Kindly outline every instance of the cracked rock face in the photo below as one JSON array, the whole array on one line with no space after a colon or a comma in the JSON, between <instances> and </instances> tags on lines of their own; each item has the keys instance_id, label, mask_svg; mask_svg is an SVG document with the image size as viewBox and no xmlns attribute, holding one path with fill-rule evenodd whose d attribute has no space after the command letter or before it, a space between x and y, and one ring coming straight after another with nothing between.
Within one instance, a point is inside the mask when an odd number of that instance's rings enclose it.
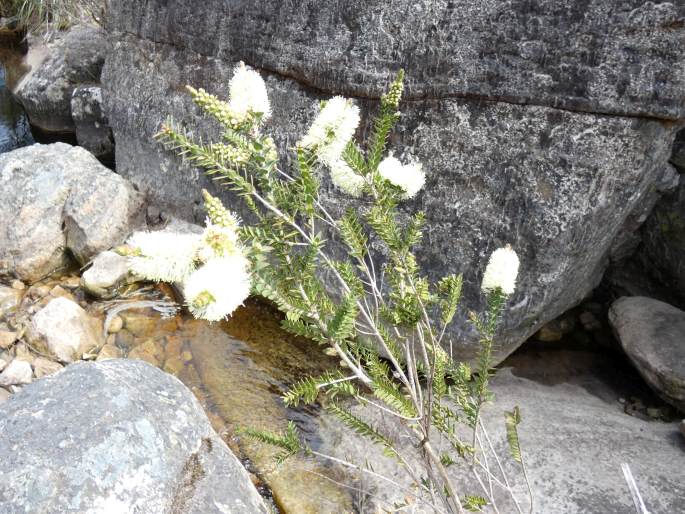
<instances>
[{"instance_id":1,"label":"cracked rock face","mask_svg":"<svg viewBox=\"0 0 685 514\"><path fill-rule=\"evenodd\" d=\"M9 514L32 512L79 512L84 513L123 512L210 514L241 514L266 513L266 509L243 466L212 429L201 407L190 391L176 379L143 362L114 359L96 363L77 363L52 376L27 386L5 403L0 411L0 469L0 511Z\"/></svg>"},{"instance_id":2,"label":"cracked rock face","mask_svg":"<svg viewBox=\"0 0 685 514\"><path fill-rule=\"evenodd\" d=\"M600 281L612 243L631 212L644 206L647 194L660 179L670 155L673 137L685 104L685 58L680 44L685 36L683 7L630 0L576 2L573 6L559 0L498 1L346 2L280 4L275 2L211 1L198 6L179 1L128 2L113 0L108 29L115 45L103 71L105 108L115 135L117 169L168 211L189 219L202 219L199 189L213 186L195 170L190 170L150 140L168 114L207 135L217 134L193 107L182 87L188 83L225 97L234 64L241 59L264 73L274 112L269 127L282 149L292 147L314 117L316 101L337 94L354 95L364 114L374 111L378 96L398 67L405 67L408 76L407 101L401 106L404 115L391 144L400 156L411 155L421 160L427 173L427 188L405 207L425 209L429 225L419 257L425 271L434 279L451 272L465 272L464 311L483 307L479 284L489 254L498 247L512 243L522 260L519 288L504 319L499 354L504 357L541 326L580 301ZM456 356L472 357L477 345L463 314L452 331ZM323 201L337 214L350 201L324 180ZM241 205L229 195L223 195L233 209Z\"/></svg>"}]
</instances>

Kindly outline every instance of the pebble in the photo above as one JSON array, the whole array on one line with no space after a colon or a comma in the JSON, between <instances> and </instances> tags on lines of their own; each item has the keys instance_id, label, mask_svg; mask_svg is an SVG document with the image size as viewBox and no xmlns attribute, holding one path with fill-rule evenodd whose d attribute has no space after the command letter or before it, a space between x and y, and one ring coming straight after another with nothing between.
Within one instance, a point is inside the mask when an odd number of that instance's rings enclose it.
<instances>
[{"instance_id":1,"label":"pebble","mask_svg":"<svg viewBox=\"0 0 685 514\"><path fill-rule=\"evenodd\" d=\"M11 386L31 383L33 375L33 371L29 362L19 359L14 359L0 374L0 386Z\"/></svg>"},{"instance_id":2,"label":"pebble","mask_svg":"<svg viewBox=\"0 0 685 514\"><path fill-rule=\"evenodd\" d=\"M183 362L187 364L188 363L192 361L193 357L191 352L187 350L181 353L181 358Z\"/></svg>"},{"instance_id":3,"label":"pebble","mask_svg":"<svg viewBox=\"0 0 685 514\"><path fill-rule=\"evenodd\" d=\"M20 291L25 290L26 286L22 281L17 279L18 280L13 280L11 283L11 287L16 290Z\"/></svg>"},{"instance_id":4,"label":"pebble","mask_svg":"<svg viewBox=\"0 0 685 514\"><path fill-rule=\"evenodd\" d=\"M169 373L173 375L178 375L184 367L184 363L179 356L177 356L166 360L163 368L165 372Z\"/></svg>"},{"instance_id":5,"label":"pebble","mask_svg":"<svg viewBox=\"0 0 685 514\"><path fill-rule=\"evenodd\" d=\"M0 388L0 404L1 404L8 400L11 395L10 392L3 388Z\"/></svg>"},{"instance_id":6,"label":"pebble","mask_svg":"<svg viewBox=\"0 0 685 514\"><path fill-rule=\"evenodd\" d=\"M601 322L597 318L593 313L589 311L585 311L580 314L579 319L581 324L586 331L591 332L601 330L602 326Z\"/></svg>"},{"instance_id":7,"label":"pebble","mask_svg":"<svg viewBox=\"0 0 685 514\"><path fill-rule=\"evenodd\" d=\"M73 295L69 292L59 285L56 286L50 290L50 296L54 298L62 297L67 298L73 301L74 299Z\"/></svg>"},{"instance_id":8,"label":"pebble","mask_svg":"<svg viewBox=\"0 0 685 514\"><path fill-rule=\"evenodd\" d=\"M116 345L122 348L131 349L135 344L135 337L128 330L124 329L116 334L116 340L115 338Z\"/></svg>"},{"instance_id":9,"label":"pebble","mask_svg":"<svg viewBox=\"0 0 685 514\"><path fill-rule=\"evenodd\" d=\"M15 346L15 357L21 360L23 360L32 364L36 358L27 345L23 343L20 343Z\"/></svg>"},{"instance_id":10,"label":"pebble","mask_svg":"<svg viewBox=\"0 0 685 514\"><path fill-rule=\"evenodd\" d=\"M113 344L106 344L100 351L95 361L100 361L110 359L120 358L122 355L121 350Z\"/></svg>"},{"instance_id":11,"label":"pebble","mask_svg":"<svg viewBox=\"0 0 685 514\"><path fill-rule=\"evenodd\" d=\"M0 349L6 349L10 347L17 339L17 332L6 331L2 330L4 331L0 331Z\"/></svg>"},{"instance_id":12,"label":"pebble","mask_svg":"<svg viewBox=\"0 0 685 514\"><path fill-rule=\"evenodd\" d=\"M121 331L123 327L123 319L119 316L114 316L110 321L110 322L107 329L109 334L115 334Z\"/></svg>"},{"instance_id":13,"label":"pebble","mask_svg":"<svg viewBox=\"0 0 685 514\"><path fill-rule=\"evenodd\" d=\"M159 367L164 355L162 345L153 339L149 339L137 346L129 353L128 358L143 360L155 366Z\"/></svg>"},{"instance_id":14,"label":"pebble","mask_svg":"<svg viewBox=\"0 0 685 514\"><path fill-rule=\"evenodd\" d=\"M58 363L43 357L38 357L34 360L33 365L34 373L36 378L40 378L51 375L63 369L62 365Z\"/></svg>"}]
</instances>

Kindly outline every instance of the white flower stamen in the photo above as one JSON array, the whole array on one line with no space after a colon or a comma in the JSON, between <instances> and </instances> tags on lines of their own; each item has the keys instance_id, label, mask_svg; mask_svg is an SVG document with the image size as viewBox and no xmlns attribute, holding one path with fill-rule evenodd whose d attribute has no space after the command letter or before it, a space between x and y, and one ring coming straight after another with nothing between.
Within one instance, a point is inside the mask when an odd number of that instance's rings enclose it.
<instances>
[{"instance_id":1,"label":"white flower stamen","mask_svg":"<svg viewBox=\"0 0 685 514\"><path fill-rule=\"evenodd\" d=\"M162 231L158 232L135 232L126 243L136 252L128 258L129 269L134 274L144 279L158 282L162 281L171 283L183 281L195 268L194 260L199 247L200 239L198 235Z\"/></svg>"},{"instance_id":2,"label":"white flower stamen","mask_svg":"<svg viewBox=\"0 0 685 514\"><path fill-rule=\"evenodd\" d=\"M515 290L519 267L519 259L516 253L509 244L494 251L491 255L482 280L481 288L483 292L488 293L499 288L504 294L509 295L513 294Z\"/></svg>"},{"instance_id":3,"label":"white flower stamen","mask_svg":"<svg viewBox=\"0 0 685 514\"><path fill-rule=\"evenodd\" d=\"M337 96L328 100L315 119L304 138L299 142L302 147L314 149L320 161L329 165L339 160L348 142L352 139L360 121L359 108L350 100Z\"/></svg>"},{"instance_id":4,"label":"white flower stamen","mask_svg":"<svg viewBox=\"0 0 685 514\"><path fill-rule=\"evenodd\" d=\"M249 262L241 253L230 256L212 259L192 273L185 282L183 288L187 305L194 317L211 321L220 321L234 312L250 294L251 282L249 271Z\"/></svg>"},{"instance_id":5,"label":"white flower stamen","mask_svg":"<svg viewBox=\"0 0 685 514\"><path fill-rule=\"evenodd\" d=\"M342 160L338 160L329 165L331 178L334 185L351 196L357 197L361 196L365 181L363 177L356 173Z\"/></svg>"},{"instance_id":6,"label":"white flower stamen","mask_svg":"<svg viewBox=\"0 0 685 514\"><path fill-rule=\"evenodd\" d=\"M232 78L229 85L229 105L232 111L237 115L242 116L246 116L248 112L261 113L263 121L271 116L271 108L265 84L259 73L246 67L244 63L240 62L236 67Z\"/></svg>"},{"instance_id":7,"label":"white flower stamen","mask_svg":"<svg viewBox=\"0 0 685 514\"><path fill-rule=\"evenodd\" d=\"M423 187L425 183L425 174L420 163L416 162L403 165L400 161L391 154L387 157L379 164L378 169L379 174L391 183L401 188L405 193L403 197L405 199L413 198Z\"/></svg>"}]
</instances>

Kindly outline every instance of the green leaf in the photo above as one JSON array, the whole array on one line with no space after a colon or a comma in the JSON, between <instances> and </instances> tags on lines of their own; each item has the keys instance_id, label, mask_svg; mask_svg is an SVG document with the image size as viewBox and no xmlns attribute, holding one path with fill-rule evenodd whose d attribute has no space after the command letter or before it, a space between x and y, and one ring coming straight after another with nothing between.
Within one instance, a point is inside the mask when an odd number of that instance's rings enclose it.
<instances>
[{"instance_id":1,"label":"green leaf","mask_svg":"<svg viewBox=\"0 0 685 514\"><path fill-rule=\"evenodd\" d=\"M328 324L327 329L328 337L336 341L340 342L350 338L355 334L355 322L358 314L357 299L354 294L349 294L344 297L335 314Z\"/></svg>"},{"instance_id":2,"label":"green leaf","mask_svg":"<svg viewBox=\"0 0 685 514\"><path fill-rule=\"evenodd\" d=\"M444 325L448 325L453 319L456 313L461 296L463 283L463 276L452 274L441 279L438 286L440 296L441 314L441 321Z\"/></svg>"},{"instance_id":3,"label":"green leaf","mask_svg":"<svg viewBox=\"0 0 685 514\"><path fill-rule=\"evenodd\" d=\"M273 432L246 427L242 427L237 430L237 433L266 444L280 448L284 450L276 456L276 461L280 464L292 456L307 449L302 444L297 429L293 421L289 421L286 429L283 433L279 434Z\"/></svg>"},{"instance_id":4,"label":"green leaf","mask_svg":"<svg viewBox=\"0 0 685 514\"><path fill-rule=\"evenodd\" d=\"M363 436L378 444L384 448L384 453L390 457L397 457L397 453L390 439L383 435L369 424L349 411L333 403L326 406L326 410L330 413L334 415L349 428L358 434Z\"/></svg>"},{"instance_id":5,"label":"green leaf","mask_svg":"<svg viewBox=\"0 0 685 514\"><path fill-rule=\"evenodd\" d=\"M513 459L520 463L522 462L521 453L517 428L521 420L520 411L518 405L510 412L505 412L505 422L507 438L511 455Z\"/></svg>"}]
</instances>

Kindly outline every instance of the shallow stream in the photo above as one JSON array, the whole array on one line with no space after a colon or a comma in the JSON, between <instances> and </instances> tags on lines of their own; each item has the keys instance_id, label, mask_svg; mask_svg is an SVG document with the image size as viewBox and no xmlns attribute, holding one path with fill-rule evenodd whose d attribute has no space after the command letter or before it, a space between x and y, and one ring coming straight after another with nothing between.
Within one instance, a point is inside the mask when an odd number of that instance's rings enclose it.
<instances>
[{"instance_id":1,"label":"shallow stream","mask_svg":"<svg viewBox=\"0 0 685 514\"><path fill-rule=\"evenodd\" d=\"M9 88L13 80L11 73L6 71L8 69L19 69L15 62L20 58L17 50L0 48L0 154L14 149L34 143L28 120L22 108L13 98ZM13 66L6 66L13 63Z\"/></svg>"}]
</instances>

